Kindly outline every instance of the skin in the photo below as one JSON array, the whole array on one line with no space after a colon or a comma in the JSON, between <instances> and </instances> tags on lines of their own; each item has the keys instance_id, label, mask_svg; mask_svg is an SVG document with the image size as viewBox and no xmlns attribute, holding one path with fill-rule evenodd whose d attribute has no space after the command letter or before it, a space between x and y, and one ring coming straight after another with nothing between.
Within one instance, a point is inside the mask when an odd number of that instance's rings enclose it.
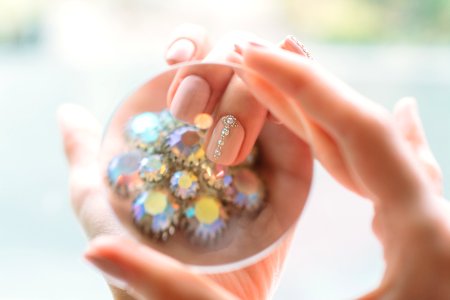
<instances>
[{"instance_id":1,"label":"skin","mask_svg":"<svg viewBox=\"0 0 450 300\"><path fill-rule=\"evenodd\" d=\"M260 135L264 155L264 166L272 176L269 189L289 195L300 176L292 164L297 152L286 152L263 142L278 137L282 143L297 145L297 151L310 147L314 155L339 182L372 202L375 210L373 228L384 248L386 271L379 287L360 299L447 299L450 295L450 206L442 197L442 175L428 146L417 112L415 102L411 100L400 101L392 114L354 91L314 62L303 56L265 44L261 46L241 42L238 53L232 54L232 60L245 66L250 71L239 75L260 105L269 111L272 117L283 121L281 126L267 120L262 128L250 134ZM80 107L68 104L61 107L58 114L65 150L70 167L71 198L76 213L91 242L85 256L122 289L111 288L116 299L263 299L268 297L281 270L289 244L290 238L265 259L247 268L229 273L207 276L197 274L183 264L128 239L114 217L107 203L97 158L99 151L101 126L90 113ZM190 36L198 53L208 53L209 46L204 31L195 26L195 30L183 29L181 37ZM200 59L206 56L194 54L193 59Z\"/></svg>"}]
</instances>

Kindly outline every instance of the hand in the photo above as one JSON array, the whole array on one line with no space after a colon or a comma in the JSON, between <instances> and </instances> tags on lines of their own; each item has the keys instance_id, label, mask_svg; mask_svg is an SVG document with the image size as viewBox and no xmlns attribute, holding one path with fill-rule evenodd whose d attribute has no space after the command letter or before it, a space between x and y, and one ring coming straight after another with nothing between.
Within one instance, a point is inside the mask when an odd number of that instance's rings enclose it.
<instances>
[{"instance_id":1,"label":"hand","mask_svg":"<svg viewBox=\"0 0 450 300\"><path fill-rule=\"evenodd\" d=\"M384 109L360 95L311 61L285 51L249 44L241 47L241 63L250 70L243 77L258 100L275 116L300 136L306 136L314 152L330 173L343 183L371 200L375 209L374 230L383 245L387 267L383 280L377 289L363 298L368 299L450 299L450 203L440 197L442 183L440 170L426 142L414 104L410 100L401 102L398 106L394 118ZM291 118L293 109L299 118Z\"/></svg>"},{"instance_id":2,"label":"hand","mask_svg":"<svg viewBox=\"0 0 450 300\"><path fill-rule=\"evenodd\" d=\"M97 158L99 153L100 135L100 125L86 110L70 105L61 107L59 116L66 152L71 168L71 180L72 202L81 222L89 237L94 238L86 255L88 259L103 271L110 282L119 286L135 297L153 297L157 299L229 299L237 297L244 299L266 299L272 289L275 278L280 272L292 234L285 239L278 249L256 264L238 271L207 276L198 275L185 266L178 262L126 238L107 204L106 191L102 181L103 173L98 164ZM259 107L262 118L258 129L252 133L255 139L263 126L260 138L261 153L264 163L261 168L271 196L270 203L277 203L282 199L297 199L295 214L302 210L308 192L311 175L312 161L308 146L285 127L269 122L265 122L267 115L265 108L257 103L248 93L246 99ZM197 44L196 49L202 53L215 53L202 50L207 44ZM250 119L242 117L243 127L252 124ZM253 145L251 141L246 139L244 143L248 143L250 149ZM257 127L245 127L248 133ZM244 115L245 111L235 111L234 114ZM96 237L103 234L111 235L107 237ZM293 162L292 157L302 157ZM228 87L230 79L223 83ZM241 88L235 85L231 90ZM228 101L226 105L234 109ZM284 47L289 49L289 42ZM220 106L224 103L222 98Z\"/></svg>"}]
</instances>

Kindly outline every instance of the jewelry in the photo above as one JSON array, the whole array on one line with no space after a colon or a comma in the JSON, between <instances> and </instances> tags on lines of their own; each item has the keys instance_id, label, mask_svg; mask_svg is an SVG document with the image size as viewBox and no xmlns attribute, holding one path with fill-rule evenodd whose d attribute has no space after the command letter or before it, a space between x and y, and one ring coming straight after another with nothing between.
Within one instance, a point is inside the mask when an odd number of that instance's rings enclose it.
<instances>
[{"instance_id":1,"label":"jewelry","mask_svg":"<svg viewBox=\"0 0 450 300\"><path fill-rule=\"evenodd\" d=\"M222 148L225 144L225 138L230 134L231 130L231 128L239 126L238 125L236 118L232 115L227 115L221 118L221 120L224 126L221 132L221 136L219 140L217 142L216 148L214 152L214 158L218 158L221 156L222 152Z\"/></svg>"},{"instance_id":2,"label":"jewelry","mask_svg":"<svg viewBox=\"0 0 450 300\"><path fill-rule=\"evenodd\" d=\"M238 218L244 214L248 217L256 217L264 204L265 195L262 181L252 169L257 151L253 151L242 165L230 167L222 166L207 159L203 147L206 131L212 124L210 116L203 115L196 119L196 127L176 120L166 110L159 113L145 112L135 116L125 125L125 139L128 143L130 151L119 154L111 159L107 169L108 182L113 190L118 196L118 201L131 201L132 218L137 227L146 235L160 241L165 241L178 232L186 234L189 241L196 244L207 245L216 241L226 230L230 217ZM220 119L223 123L222 136L217 145L220 152L232 128L237 126L237 119L231 115L227 115Z\"/></svg>"}]
</instances>

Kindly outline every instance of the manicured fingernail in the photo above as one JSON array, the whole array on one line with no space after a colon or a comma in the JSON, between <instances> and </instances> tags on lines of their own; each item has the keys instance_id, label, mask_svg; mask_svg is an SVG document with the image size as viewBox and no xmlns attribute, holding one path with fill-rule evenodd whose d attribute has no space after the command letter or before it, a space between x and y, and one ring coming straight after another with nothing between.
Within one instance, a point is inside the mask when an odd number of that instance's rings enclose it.
<instances>
[{"instance_id":1,"label":"manicured fingernail","mask_svg":"<svg viewBox=\"0 0 450 300\"><path fill-rule=\"evenodd\" d=\"M234 45L235 52L241 55L243 54L243 50L241 46L237 44Z\"/></svg>"},{"instance_id":2,"label":"manicured fingernail","mask_svg":"<svg viewBox=\"0 0 450 300\"><path fill-rule=\"evenodd\" d=\"M192 123L197 115L204 112L207 106L211 93L210 87L207 81L196 75L189 75L182 80L174 96L170 105L170 112L177 118L186 122Z\"/></svg>"},{"instance_id":3,"label":"manicured fingernail","mask_svg":"<svg viewBox=\"0 0 450 300\"><path fill-rule=\"evenodd\" d=\"M92 254L88 251L85 255L86 259L104 274L105 278L113 285L117 286L119 288L123 288L127 286L125 274L121 267L107 259L102 257L97 256Z\"/></svg>"},{"instance_id":4,"label":"manicured fingernail","mask_svg":"<svg viewBox=\"0 0 450 300\"><path fill-rule=\"evenodd\" d=\"M212 134L207 150L208 158L215 162L226 165L232 164L238 156L240 150L244 139L245 133L243 128L239 121L232 115L225 115L217 123Z\"/></svg>"},{"instance_id":5,"label":"manicured fingernail","mask_svg":"<svg viewBox=\"0 0 450 300\"><path fill-rule=\"evenodd\" d=\"M304 44L297 40L294 36L290 35L285 39L283 48L288 48L287 50L301 54L305 55L308 58L312 59L312 57L310 53L307 49Z\"/></svg>"},{"instance_id":6,"label":"manicured fingernail","mask_svg":"<svg viewBox=\"0 0 450 300\"><path fill-rule=\"evenodd\" d=\"M189 61L194 55L196 49L195 45L191 40L182 38L176 41L169 47L166 53L166 61L170 64L174 64L182 62Z\"/></svg>"}]
</instances>

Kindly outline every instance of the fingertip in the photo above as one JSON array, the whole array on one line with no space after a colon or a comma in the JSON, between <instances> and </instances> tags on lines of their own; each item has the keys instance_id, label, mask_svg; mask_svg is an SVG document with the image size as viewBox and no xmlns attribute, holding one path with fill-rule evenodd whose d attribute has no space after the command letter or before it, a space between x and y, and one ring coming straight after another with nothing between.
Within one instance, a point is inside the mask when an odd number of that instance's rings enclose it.
<instances>
[{"instance_id":1,"label":"fingertip","mask_svg":"<svg viewBox=\"0 0 450 300\"><path fill-rule=\"evenodd\" d=\"M57 121L59 125L63 131L73 129L89 129L97 131L100 131L101 126L97 119L87 110L81 106L75 104L69 103L65 103L58 107L56 113L57 117Z\"/></svg>"}]
</instances>

